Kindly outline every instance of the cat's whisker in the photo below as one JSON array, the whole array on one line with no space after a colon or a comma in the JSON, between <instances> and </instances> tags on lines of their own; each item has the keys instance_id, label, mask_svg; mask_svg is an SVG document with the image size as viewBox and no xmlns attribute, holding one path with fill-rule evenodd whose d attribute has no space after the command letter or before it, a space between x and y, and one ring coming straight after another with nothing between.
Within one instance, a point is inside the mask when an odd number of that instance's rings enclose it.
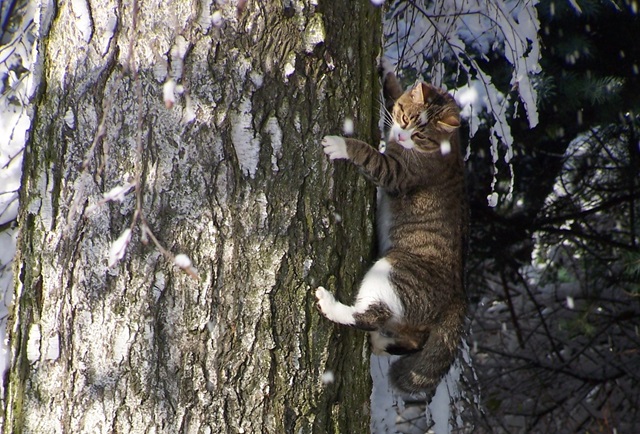
<instances>
[{"instance_id":1,"label":"cat's whisker","mask_svg":"<svg viewBox=\"0 0 640 434\"><path fill-rule=\"evenodd\" d=\"M383 111L383 119L386 125L389 126L393 123L393 119L391 115L388 113L384 113Z\"/></svg>"},{"instance_id":2,"label":"cat's whisker","mask_svg":"<svg viewBox=\"0 0 640 434\"><path fill-rule=\"evenodd\" d=\"M379 102L382 109L382 115L386 125L389 126L393 123L392 122L393 117L389 110L387 108L384 99L379 99Z\"/></svg>"}]
</instances>

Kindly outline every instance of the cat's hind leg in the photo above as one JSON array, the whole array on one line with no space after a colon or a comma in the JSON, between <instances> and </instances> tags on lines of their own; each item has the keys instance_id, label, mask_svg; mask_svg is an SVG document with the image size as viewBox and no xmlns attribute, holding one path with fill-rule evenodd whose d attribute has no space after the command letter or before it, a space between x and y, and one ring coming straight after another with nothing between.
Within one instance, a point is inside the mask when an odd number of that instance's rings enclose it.
<instances>
[{"instance_id":1,"label":"cat's hind leg","mask_svg":"<svg viewBox=\"0 0 640 434\"><path fill-rule=\"evenodd\" d=\"M347 306L336 300L332 293L331 293L322 287L318 287L315 294L317 299L318 307L326 318L334 322L345 325L354 325L355 321L354 314L356 309L352 306Z\"/></svg>"},{"instance_id":2,"label":"cat's hind leg","mask_svg":"<svg viewBox=\"0 0 640 434\"><path fill-rule=\"evenodd\" d=\"M367 272L362 282L354 306L345 305L336 300L332 294L325 289L321 287L316 290L316 296L320 310L330 320L344 325L348 325L369 331L376 330L383 327L385 323L393 317L400 318L403 314L402 304L390 280L391 265L385 257L376 262L372 268Z\"/></svg>"}]
</instances>

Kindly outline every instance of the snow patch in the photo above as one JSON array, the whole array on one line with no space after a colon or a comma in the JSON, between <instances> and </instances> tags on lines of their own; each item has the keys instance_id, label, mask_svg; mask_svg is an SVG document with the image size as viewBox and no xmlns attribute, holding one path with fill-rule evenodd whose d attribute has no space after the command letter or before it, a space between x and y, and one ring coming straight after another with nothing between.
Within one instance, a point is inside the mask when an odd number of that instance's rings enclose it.
<instances>
[{"instance_id":1,"label":"snow patch","mask_svg":"<svg viewBox=\"0 0 640 434\"><path fill-rule=\"evenodd\" d=\"M29 213L34 214L40 214L44 227L48 229L48 230L52 228L53 218L53 209L51 201L53 196L52 194L53 188L53 177L51 173L41 173L37 181L37 187L36 192L29 199L30 201L27 207Z\"/></svg>"},{"instance_id":2,"label":"snow patch","mask_svg":"<svg viewBox=\"0 0 640 434\"><path fill-rule=\"evenodd\" d=\"M39 324L31 324L29 331L29 336L27 344L27 360L32 363L37 362L40 358L40 354L41 332Z\"/></svg>"},{"instance_id":3,"label":"snow patch","mask_svg":"<svg viewBox=\"0 0 640 434\"><path fill-rule=\"evenodd\" d=\"M224 22L222 15L222 13L218 10L211 15L211 22L214 26L218 28L222 27L222 26Z\"/></svg>"},{"instance_id":4,"label":"snow patch","mask_svg":"<svg viewBox=\"0 0 640 434\"><path fill-rule=\"evenodd\" d=\"M154 277L154 281L152 291L154 300L157 302L160 297L165 289L166 281L164 274L161 272L157 272Z\"/></svg>"},{"instance_id":5,"label":"snow patch","mask_svg":"<svg viewBox=\"0 0 640 434\"><path fill-rule=\"evenodd\" d=\"M288 81L288 77L292 75L295 71L295 67L296 57L295 53L291 52L287 57L286 61L284 65L284 69L283 69L285 81L286 82Z\"/></svg>"},{"instance_id":6,"label":"snow patch","mask_svg":"<svg viewBox=\"0 0 640 434\"><path fill-rule=\"evenodd\" d=\"M343 126L343 133L348 136L353 135L354 131L354 123L352 119L348 117L344 119Z\"/></svg>"},{"instance_id":7,"label":"snow patch","mask_svg":"<svg viewBox=\"0 0 640 434\"><path fill-rule=\"evenodd\" d=\"M450 399L447 387L447 381L441 381L436 390L436 392L429 406L432 418L434 422L434 430L435 434L446 434L450 433L449 427L450 409Z\"/></svg>"},{"instance_id":8,"label":"snow patch","mask_svg":"<svg viewBox=\"0 0 640 434\"><path fill-rule=\"evenodd\" d=\"M114 353L114 358L117 363L121 363L124 359L128 351L130 338L130 331L129 327L125 325L119 330L117 334L113 345Z\"/></svg>"},{"instance_id":9,"label":"snow patch","mask_svg":"<svg viewBox=\"0 0 640 434\"><path fill-rule=\"evenodd\" d=\"M178 35L175 40L174 44L171 48L170 53L172 59L171 64L171 71L170 76L179 81L182 76L184 63L184 58L186 55L188 48L188 42L183 35Z\"/></svg>"},{"instance_id":10,"label":"snow patch","mask_svg":"<svg viewBox=\"0 0 640 434\"><path fill-rule=\"evenodd\" d=\"M71 0L71 9L76 17L75 24L77 29L80 33L84 41L87 43L90 41L92 34L92 29L93 25L90 14L88 4L86 0Z\"/></svg>"},{"instance_id":11,"label":"snow patch","mask_svg":"<svg viewBox=\"0 0 640 434\"><path fill-rule=\"evenodd\" d=\"M131 189L135 187L135 183L126 182L122 185L117 186L102 195L105 201L117 201L122 202L127 194Z\"/></svg>"},{"instance_id":12,"label":"snow patch","mask_svg":"<svg viewBox=\"0 0 640 434\"><path fill-rule=\"evenodd\" d=\"M440 144L441 155L447 155L451 153L451 144L449 140L443 140Z\"/></svg>"},{"instance_id":13,"label":"snow patch","mask_svg":"<svg viewBox=\"0 0 640 434\"><path fill-rule=\"evenodd\" d=\"M314 262L315 261L311 258L306 258L303 263L303 277L306 278Z\"/></svg>"},{"instance_id":14,"label":"snow patch","mask_svg":"<svg viewBox=\"0 0 640 434\"><path fill-rule=\"evenodd\" d=\"M272 151L271 159L272 167L273 172L279 172L278 160L282 157L282 146L283 134L278 122L278 120L274 117L270 117L267 121L265 130L269 134Z\"/></svg>"},{"instance_id":15,"label":"snow patch","mask_svg":"<svg viewBox=\"0 0 640 434\"><path fill-rule=\"evenodd\" d=\"M262 191L257 194L254 202L257 207L259 220L258 221L258 227L262 228L266 228L267 224L268 216L268 211L267 209L268 205L268 201L265 193Z\"/></svg>"},{"instance_id":16,"label":"snow patch","mask_svg":"<svg viewBox=\"0 0 640 434\"><path fill-rule=\"evenodd\" d=\"M211 12L211 7L214 1L215 0L204 0L199 3L201 4L200 11L201 12L198 17L197 21L199 25L206 34L209 30L213 22Z\"/></svg>"},{"instance_id":17,"label":"snow patch","mask_svg":"<svg viewBox=\"0 0 640 434\"><path fill-rule=\"evenodd\" d=\"M496 207L498 203L498 200L499 196L497 192L493 192L487 196L487 198L488 206L492 207Z\"/></svg>"},{"instance_id":18,"label":"snow patch","mask_svg":"<svg viewBox=\"0 0 640 434\"><path fill-rule=\"evenodd\" d=\"M566 299L567 308L573 310L575 307L575 302L573 297L571 296L567 296Z\"/></svg>"},{"instance_id":19,"label":"snow patch","mask_svg":"<svg viewBox=\"0 0 640 434\"><path fill-rule=\"evenodd\" d=\"M58 333L56 333L47 340L46 346L45 359L50 361L54 361L58 359L60 355L60 338Z\"/></svg>"},{"instance_id":20,"label":"snow patch","mask_svg":"<svg viewBox=\"0 0 640 434\"><path fill-rule=\"evenodd\" d=\"M232 141L239 164L244 174L254 178L256 173L259 161L260 141L255 137L252 125L252 104L250 98L245 96L242 100L236 113L232 115L232 127L231 131Z\"/></svg>"},{"instance_id":21,"label":"snow patch","mask_svg":"<svg viewBox=\"0 0 640 434\"><path fill-rule=\"evenodd\" d=\"M371 353L370 360L370 370L372 381L372 390L370 399L371 403L371 411L370 432L378 434L385 433L396 433L396 428L395 423L397 414L396 409L399 405L403 405L402 399L396 396L391 388L388 376L389 369L393 361L397 360L398 356L378 356Z\"/></svg>"},{"instance_id":22,"label":"snow patch","mask_svg":"<svg viewBox=\"0 0 640 434\"><path fill-rule=\"evenodd\" d=\"M480 125L480 115L489 105L486 93L486 89L479 80L470 80L467 85L457 89L454 92L454 97L456 101L461 108L461 116L468 121L471 138L475 135Z\"/></svg>"},{"instance_id":23,"label":"snow patch","mask_svg":"<svg viewBox=\"0 0 640 434\"><path fill-rule=\"evenodd\" d=\"M452 431L451 423L452 419L451 405L453 404L460 398L461 394L459 387L459 383L461 372L460 362L456 360L448 372L436 388L436 392L429 405L428 410L434 423L433 430L434 434L450 434Z\"/></svg>"},{"instance_id":24,"label":"snow patch","mask_svg":"<svg viewBox=\"0 0 640 434\"><path fill-rule=\"evenodd\" d=\"M158 56L158 57L153 64L152 69L153 75L156 80L161 84L165 80L168 74L168 59L164 56Z\"/></svg>"},{"instance_id":25,"label":"snow patch","mask_svg":"<svg viewBox=\"0 0 640 434\"><path fill-rule=\"evenodd\" d=\"M193 122L196 118L196 113L193 104L192 100L189 95L188 93L186 96L185 94L185 105L183 115L181 121L183 124L187 124Z\"/></svg>"},{"instance_id":26,"label":"snow patch","mask_svg":"<svg viewBox=\"0 0 640 434\"><path fill-rule=\"evenodd\" d=\"M118 21L115 11L109 15L108 19L103 35L104 45L101 52L102 56L106 56L110 43L114 36Z\"/></svg>"},{"instance_id":27,"label":"snow patch","mask_svg":"<svg viewBox=\"0 0 640 434\"><path fill-rule=\"evenodd\" d=\"M191 267L192 263L190 259L187 255L183 254L179 254L175 256L174 261L175 265L181 268L186 269Z\"/></svg>"},{"instance_id":28,"label":"snow patch","mask_svg":"<svg viewBox=\"0 0 640 434\"><path fill-rule=\"evenodd\" d=\"M327 370L321 375L321 379L322 383L326 385L334 383L335 379L335 377L333 371L329 370Z\"/></svg>"},{"instance_id":29,"label":"snow patch","mask_svg":"<svg viewBox=\"0 0 640 434\"><path fill-rule=\"evenodd\" d=\"M325 31L323 22L322 18L320 14L317 14L312 17L307 25L305 30L304 41L304 48L307 53L311 53L317 45L324 42L325 38Z\"/></svg>"},{"instance_id":30,"label":"snow patch","mask_svg":"<svg viewBox=\"0 0 640 434\"><path fill-rule=\"evenodd\" d=\"M176 84L173 79L168 79L163 86L163 98L165 105L166 109L171 109L175 102L175 92Z\"/></svg>"},{"instance_id":31,"label":"snow patch","mask_svg":"<svg viewBox=\"0 0 640 434\"><path fill-rule=\"evenodd\" d=\"M252 82L256 88L260 88L264 82L264 78L262 74L261 74L256 71L251 71L249 75L249 77Z\"/></svg>"},{"instance_id":32,"label":"snow patch","mask_svg":"<svg viewBox=\"0 0 640 434\"><path fill-rule=\"evenodd\" d=\"M295 68L293 64L291 62L287 62L284 67L284 72L286 77L288 77L295 72Z\"/></svg>"},{"instance_id":33,"label":"snow patch","mask_svg":"<svg viewBox=\"0 0 640 434\"><path fill-rule=\"evenodd\" d=\"M75 129L75 116L70 107L65 113L64 118L65 123L71 130Z\"/></svg>"},{"instance_id":34,"label":"snow patch","mask_svg":"<svg viewBox=\"0 0 640 434\"><path fill-rule=\"evenodd\" d=\"M407 405L403 410L399 412L396 422L396 429L401 433L413 434L432 433L429 429L429 419L426 418L423 410L420 405Z\"/></svg>"},{"instance_id":35,"label":"snow patch","mask_svg":"<svg viewBox=\"0 0 640 434\"><path fill-rule=\"evenodd\" d=\"M109 250L108 259L108 266L111 267L113 266L123 258L127 247L131 239L131 229L127 227L123 232L118 239L113 242Z\"/></svg>"}]
</instances>

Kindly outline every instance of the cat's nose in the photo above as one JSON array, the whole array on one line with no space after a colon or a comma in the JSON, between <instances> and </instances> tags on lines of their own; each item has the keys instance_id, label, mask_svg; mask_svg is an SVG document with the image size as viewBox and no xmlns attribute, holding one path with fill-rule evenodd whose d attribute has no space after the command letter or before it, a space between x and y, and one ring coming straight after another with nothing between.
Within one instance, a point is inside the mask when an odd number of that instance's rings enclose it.
<instances>
[{"instance_id":1,"label":"cat's nose","mask_svg":"<svg viewBox=\"0 0 640 434\"><path fill-rule=\"evenodd\" d=\"M406 134L404 133L398 133L398 141L402 142L403 141L407 140L408 138Z\"/></svg>"}]
</instances>

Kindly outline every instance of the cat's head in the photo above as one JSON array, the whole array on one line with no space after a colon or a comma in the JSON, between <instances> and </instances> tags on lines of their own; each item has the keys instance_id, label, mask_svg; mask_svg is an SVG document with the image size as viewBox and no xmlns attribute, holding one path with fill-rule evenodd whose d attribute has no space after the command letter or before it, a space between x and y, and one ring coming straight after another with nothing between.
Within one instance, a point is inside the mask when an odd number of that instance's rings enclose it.
<instances>
[{"instance_id":1,"label":"cat's head","mask_svg":"<svg viewBox=\"0 0 640 434\"><path fill-rule=\"evenodd\" d=\"M433 86L419 81L415 86L399 97L393 108L392 116L393 124L390 131L390 140L395 142L407 149L413 149L430 152L439 150L443 154L451 153L451 138L460 125L460 111L454 99L447 93Z\"/></svg>"}]
</instances>

